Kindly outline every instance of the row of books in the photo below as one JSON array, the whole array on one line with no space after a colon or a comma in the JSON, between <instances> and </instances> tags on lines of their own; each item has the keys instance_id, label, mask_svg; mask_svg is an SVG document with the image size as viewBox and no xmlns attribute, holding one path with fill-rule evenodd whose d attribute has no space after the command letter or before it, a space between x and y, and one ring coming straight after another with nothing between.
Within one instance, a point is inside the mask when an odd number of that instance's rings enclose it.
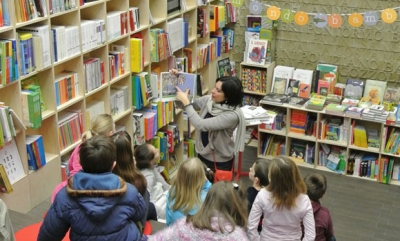
<instances>
[{"instance_id":1,"label":"row of books","mask_svg":"<svg viewBox=\"0 0 400 241\"><path fill-rule=\"evenodd\" d=\"M111 45L111 49L108 56L109 60L109 67L110 79L114 79L118 76L125 74L125 52L128 50L122 45Z\"/></svg>"},{"instance_id":2,"label":"row of books","mask_svg":"<svg viewBox=\"0 0 400 241\"><path fill-rule=\"evenodd\" d=\"M28 160L28 164L29 170L36 170L42 167L46 164L46 158L44 148L43 139L41 135L27 135L26 138L26 144Z\"/></svg>"},{"instance_id":3,"label":"row of books","mask_svg":"<svg viewBox=\"0 0 400 241\"><path fill-rule=\"evenodd\" d=\"M318 153L318 165L322 166L326 166L329 169L333 171L337 171L341 172L344 171L345 165L342 165L345 163L346 149L341 147L336 146L332 146L322 143L321 142L320 147Z\"/></svg>"},{"instance_id":4,"label":"row of books","mask_svg":"<svg viewBox=\"0 0 400 241\"><path fill-rule=\"evenodd\" d=\"M227 24L236 22L237 18L235 9L230 2L225 2L225 4L223 5L210 5L209 31L212 32L216 31L219 29L224 28Z\"/></svg>"},{"instance_id":5,"label":"row of books","mask_svg":"<svg viewBox=\"0 0 400 241\"><path fill-rule=\"evenodd\" d=\"M150 58L151 62L159 62L163 60L168 58L172 53L171 48L171 44L169 35L164 29L158 28L153 28L151 29L150 30Z\"/></svg>"},{"instance_id":6,"label":"row of books","mask_svg":"<svg viewBox=\"0 0 400 241\"><path fill-rule=\"evenodd\" d=\"M106 20L107 22L107 26L113 26L108 28L107 29L107 40L109 41L129 33L130 28L129 27L129 21L128 12L126 11L109 11L111 12L107 12Z\"/></svg>"},{"instance_id":7,"label":"row of books","mask_svg":"<svg viewBox=\"0 0 400 241\"><path fill-rule=\"evenodd\" d=\"M12 140L16 135L16 133L14 125L14 121L12 121L16 119L19 120L16 115L14 111L8 106L5 106L4 103L0 103L0 148L4 146L4 145Z\"/></svg>"},{"instance_id":8,"label":"row of books","mask_svg":"<svg viewBox=\"0 0 400 241\"><path fill-rule=\"evenodd\" d=\"M127 86L114 85L111 87L110 94L110 99L111 115L114 116L121 114L130 108L129 98L130 92Z\"/></svg>"},{"instance_id":9,"label":"row of books","mask_svg":"<svg viewBox=\"0 0 400 241\"><path fill-rule=\"evenodd\" d=\"M51 38L53 49L53 56L54 62L57 62L75 55L80 53L79 30L79 26L71 26L51 25Z\"/></svg>"},{"instance_id":10,"label":"row of books","mask_svg":"<svg viewBox=\"0 0 400 241\"><path fill-rule=\"evenodd\" d=\"M65 149L71 145L81 140L81 137L83 133L82 111L78 110L66 110L68 111L61 112L58 117L58 126L57 130L58 134L58 142L61 150Z\"/></svg>"},{"instance_id":11,"label":"row of books","mask_svg":"<svg viewBox=\"0 0 400 241\"><path fill-rule=\"evenodd\" d=\"M15 39L9 39L7 40L0 40L0 60L1 64L0 69L0 86L8 84L15 81L19 78L18 64L17 49L17 43Z\"/></svg>"},{"instance_id":12,"label":"row of books","mask_svg":"<svg viewBox=\"0 0 400 241\"><path fill-rule=\"evenodd\" d=\"M97 46L105 43L106 39L106 34L105 21L102 19L95 19L91 20L81 20L81 43L82 52L85 52L97 47ZM75 32L75 36L71 36L69 40L73 41L77 41L79 42L79 37ZM79 50L79 44L78 45L78 52Z\"/></svg>"},{"instance_id":13,"label":"row of books","mask_svg":"<svg viewBox=\"0 0 400 241\"><path fill-rule=\"evenodd\" d=\"M183 161L187 160L189 158L196 157L197 155L195 149L195 140L191 139L185 139L183 143Z\"/></svg>"},{"instance_id":14,"label":"row of books","mask_svg":"<svg viewBox=\"0 0 400 241\"><path fill-rule=\"evenodd\" d=\"M54 83L55 83L55 88L56 106L59 106L69 101L70 100L79 96L79 83L78 74L77 72L69 71L64 71L57 75L56 75Z\"/></svg>"},{"instance_id":15,"label":"row of books","mask_svg":"<svg viewBox=\"0 0 400 241\"><path fill-rule=\"evenodd\" d=\"M25 22L39 17L43 17L46 16L47 10L46 2L41 0L30 1L26 0L18 0L14 2L15 4L15 11L16 21L19 22ZM5 3L5 2L9 2L6 0L2 0L2 4L4 2L4 3L8 5L3 5L3 13L7 12L11 14L10 3Z\"/></svg>"},{"instance_id":16,"label":"row of books","mask_svg":"<svg viewBox=\"0 0 400 241\"><path fill-rule=\"evenodd\" d=\"M86 93L88 93L98 88L105 83L104 62L99 58L89 57L91 58L85 58L83 64L84 64L85 80L85 87ZM115 63L114 65L111 64L109 65L110 71L115 71Z\"/></svg>"},{"instance_id":17,"label":"row of books","mask_svg":"<svg viewBox=\"0 0 400 241\"><path fill-rule=\"evenodd\" d=\"M330 118L324 117L320 119L319 124L319 129L318 138L321 140L329 140L336 141L347 142L349 119L344 119L337 117L332 117Z\"/></svg>"},{"instance_id":18,"label":"row of books","mask_svg":"<svg viewBox=\"0 0 400 241\"><path fill-rule=\"evenodd\" d=\"M11 24L10 11L9 2L12 2L9 0L1 0L0 3L0 4L2 11L0 11L0 27L6 26L10 26Z\"/></svg>"},{"instance_id":19,"label":"row of books","mask_svg":"<svg viewBox=\"0 0 400 241\"><path fill-rule=\"evenodd\" d=\"M261 140L260 141L261 144L260 155L268 156L274 156L285 155L286 151L286 144L284 139L279 136L273 135L265 134Z\"/></svg>"},{"instance_id":20,"label":"row of books","mask_svg":"<svg viewBox=\"0 0 400 241\"><path fill-rule=\"evenodd\" d=\"M396 128L391 128L390 132L387 138L387 140L384 151L386 153L390 153L396 155L400 155L400 130ZM386 130L387 132L387 127Z\"/></svg>"}]
</instances>

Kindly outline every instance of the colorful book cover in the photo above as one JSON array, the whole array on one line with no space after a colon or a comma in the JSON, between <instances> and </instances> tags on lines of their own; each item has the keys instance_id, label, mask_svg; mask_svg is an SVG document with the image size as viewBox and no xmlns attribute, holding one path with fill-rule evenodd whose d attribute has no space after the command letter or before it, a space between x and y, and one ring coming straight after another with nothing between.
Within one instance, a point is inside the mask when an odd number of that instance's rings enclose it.
<instances>
[{"instance_id":1,"label":"colorful book cover","mask_svg":"<svg viewBox=\"0 0 400 241\"><path fill-rule=\"evenodd\" d=\"M329 64L319 64L317 65L317 69L319 72L319 79L321 79L329 82L330 86L330 87L327 94L329 93L333 93L334 87L337 81L337 76L338 66Z\"/></svg>"},{"instance_id":2,"label":"colorful book cover","mask_svg":"<svg viewBox=\"0 0 400 241\"><path fill-rule=\"evenodd\" d=\"M221 59L217 61L217 68L218 77L229 76L231 76L231 66L229 57L226 58L222 59Z\"/></svg>"},{"instance_id":3,"label":"colorful book cover","mask_svg":"<svg viewBox=\"0 0 400 241\"><path fill-rule=\"evenodd\" d=\"M250 39L249 42L248 50L245 61L249 64L265 65L266 61L266 56L268 45L268 41L264 40Z\"/></svg>"},{"instance_id":4,"label":"colorful book cover","mask_svg":"<svg viewBox=\"0 0 400 241\"><path fill-rule=\"evenodd\" d=\"M379 104L383 102L383 99L387 84L387 82L375 80L371 80L369 78L366 82L364 92L363 98L364 97L370 102L373 104Z\"/></svg>"},{"instance_id":5,"label":"colorful book cover","mask_svg":"<svg viewBox=\"0 0 400 241\"><path fill-rule=\"evenodd\" d=\"M387 87L385 91L384 98L383 96L383 101L386 102L393 103L396 107L398 103L399 105L400 99L400 88L392 87Z\"/></svg>"},{"instance_id":6,"label":"colorful book cover","mask_svg":"<svg viewBox=\"0 0 400 241\"><path fill-rule=\"evenodd\" d=\"M298 92L298 96L304 98L309 98L310 96L310 92L311 88L310 84L304 83L300 83L299 89Z\"/></svg>"},{"instance_id":7,"label":"colorful book cover","mask_svg":"<svg viewBox=\"0 0 400 241\"><path fill-rule=\"evenodd\" d=\"M327 96L330 92L329 93L330 83L328 81L322 80L320 79L318 82L318 93L317 91L318 95L320 95Z\"/></svg>"},{"instance_id":8,"label":"colorful book cover","mask_svg":"<svg viewBox=\"0 0 400 241\"><path fill-rule=\"evenodd\" d=\"M196 84L197 80L197 76L194 74L184 73L180 73L177 75L170 74L169 72L161 72L161 85L160 98L164 101L171 101L176 100L176 87L179 87L183 91L189 90L189 94L188 96L190 101L192 102L196 95L197 91Z\"/></svg>"}]
</instances>

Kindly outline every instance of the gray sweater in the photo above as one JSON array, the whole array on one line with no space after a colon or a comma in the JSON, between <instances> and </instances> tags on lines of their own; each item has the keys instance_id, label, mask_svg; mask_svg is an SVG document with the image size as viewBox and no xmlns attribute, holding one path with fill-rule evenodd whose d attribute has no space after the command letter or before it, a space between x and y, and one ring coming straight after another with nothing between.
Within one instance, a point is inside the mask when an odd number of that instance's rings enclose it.
<instances>
[{"instance_id":1,"label":"gray sweater","mask_svg":"<svg viewBox=\"0 0 400 241\"><path fill-rule=\"evenodd\" d=\"M232 138L233 133L239 122L239 119L236 113L232 111L226 111L214 117L203 119L207 112L207 102L212 96L208 95L199 98L194 101L192 106L190 105L185 108L189 119L191 123L196 129L196 133L195 146L196 152L208 160L213 161L210 143L204 147L201 138L201 132L209 132L209 138L212 131L212 139L208 140L213 143L216 160L216 162L225 162L232 159L234 151L234 142ZM199 115L195 110L200 110Z\"/></svg>"}]
</instances>

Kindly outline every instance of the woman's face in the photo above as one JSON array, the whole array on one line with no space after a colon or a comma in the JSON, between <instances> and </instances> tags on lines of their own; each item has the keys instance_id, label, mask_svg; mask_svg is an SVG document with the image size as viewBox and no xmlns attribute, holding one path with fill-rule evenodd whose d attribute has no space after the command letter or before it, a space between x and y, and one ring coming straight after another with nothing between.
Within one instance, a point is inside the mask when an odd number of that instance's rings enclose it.
<instances>
[{"instance_id":1,"label":"woman's face","mask_svg":"<svg viewBox=\"0 0 400 241\"><path fill-rule=\"evenodd\" d=\"M254 170L255 164L254 164L250 167L249 178L251 181L255 181L254 180L255 171Z\"/></svg>"},{"instance_id":2,"label":"woman's face","mask_svg":"<svg viewBox=\"0 0 400 241\"><path fill-rule=\"evenodd\" d=\"M217 82L216 82L215 86L212 90L211 92L212 100L213 101L216 103L220 103L225 102L225 95L223 91L222 90L222 83L223 82L219 81Z\"/></svg>"}]
</instances>

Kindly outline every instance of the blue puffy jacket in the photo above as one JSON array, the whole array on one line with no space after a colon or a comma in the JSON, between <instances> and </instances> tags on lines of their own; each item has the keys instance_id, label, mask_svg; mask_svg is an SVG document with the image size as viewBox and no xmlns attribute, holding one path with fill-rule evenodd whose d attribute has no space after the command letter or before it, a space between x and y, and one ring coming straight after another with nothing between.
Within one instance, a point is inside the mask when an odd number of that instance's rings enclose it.
<instances>
[{"instance_id":1,"label":"blue puffy jacket","mask_svg":"<svg viewBox=\"0 0 400 241\"><path fill-rule=\"evenodd\" d=\"M87 241L94 240L140 240L140 233L135 222L140 221L145 213L145 202L135 187L113 173L91 174L80 171L68 180L68 184L58 193L45 218L39 232L38 241L53 241L62 240L69 228L70 230L70 240L74 241L83 240Z\"/></svg>"}]
</instances>

